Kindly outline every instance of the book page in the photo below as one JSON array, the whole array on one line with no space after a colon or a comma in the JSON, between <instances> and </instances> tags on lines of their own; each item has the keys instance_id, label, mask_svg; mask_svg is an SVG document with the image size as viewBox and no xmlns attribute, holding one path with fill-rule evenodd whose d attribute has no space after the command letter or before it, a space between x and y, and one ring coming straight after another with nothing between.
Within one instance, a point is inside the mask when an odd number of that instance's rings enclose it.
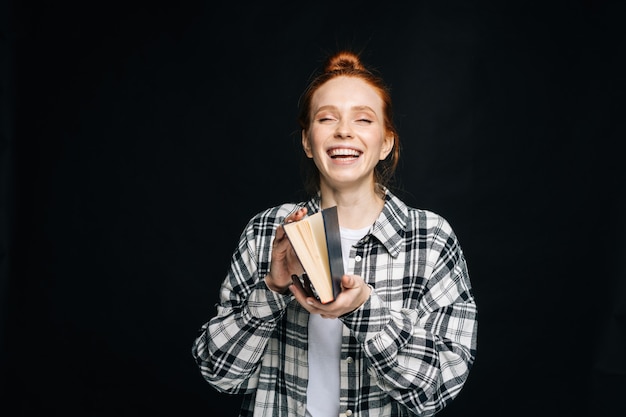
<instances>
[{"instance_id":1,"label":"book page","mask_svg":"<svg viewBox=\"0 0 626 417\"><path fill-rule=\"evenodd\" d=\"M320 211L297 222L285 224L284 228L297 256L321 301L326 302L333 300L333 293L324 227L323 217Z\"/></svg>"},{"instance_id":2,"label":"book page","mask_svg":"<svg viewBox=\"0 0 626 417\"><path fill-rule=\"evenodd\" d=\"M320 212L320 216L313 216L308 220L311 225L311 233L318 251L319 263L323 268L323 276L312 278L309 273L309 278L313 280L314 283L322 278L328 281L324 286L332 287L330 279L330 270L324 223Z\"/></svg>"}]
</instances>

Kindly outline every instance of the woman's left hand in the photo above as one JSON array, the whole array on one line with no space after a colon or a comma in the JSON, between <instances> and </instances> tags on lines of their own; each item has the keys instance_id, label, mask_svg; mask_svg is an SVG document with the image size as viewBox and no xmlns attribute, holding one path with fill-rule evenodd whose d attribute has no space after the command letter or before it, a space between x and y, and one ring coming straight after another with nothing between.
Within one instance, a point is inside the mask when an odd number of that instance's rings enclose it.
<instances>
[{"instance_id":1,"label":"woman's left hand","mask_svg":"<svg viewBox=\"0 0 626 417\"><path fill-rule=\"evenodd\" d=\"M342 278L342 290L333 302L325 304L313 297L309 297L300 289L295 284L289 287L298 302L308 311L312 314L319 314L324 318L336 318L349 313L360 307L369 297L371 293L371 287L367 285L361 277L357 275L344 275Z\"/></svg>"}]
</instances>

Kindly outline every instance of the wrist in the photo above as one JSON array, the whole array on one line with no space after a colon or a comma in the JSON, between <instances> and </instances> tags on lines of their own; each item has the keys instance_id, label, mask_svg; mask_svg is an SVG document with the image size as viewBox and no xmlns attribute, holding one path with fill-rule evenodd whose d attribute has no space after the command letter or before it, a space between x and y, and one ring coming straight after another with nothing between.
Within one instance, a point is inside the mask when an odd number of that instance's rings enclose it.
<instances>
[{"instance_id":1,"label":"wrist","mask_svg":"<svg viewBox=\"0 0 626 417\"><path fill-rule=\"evenodd\" d=\"M291 281L288 285L284 286L278 286L274 284L273 280L269 274L264 279L266 285L271 291L282 294L287 294L289 291L289 286L291 285Z\"/></svg>"}]
</instances>

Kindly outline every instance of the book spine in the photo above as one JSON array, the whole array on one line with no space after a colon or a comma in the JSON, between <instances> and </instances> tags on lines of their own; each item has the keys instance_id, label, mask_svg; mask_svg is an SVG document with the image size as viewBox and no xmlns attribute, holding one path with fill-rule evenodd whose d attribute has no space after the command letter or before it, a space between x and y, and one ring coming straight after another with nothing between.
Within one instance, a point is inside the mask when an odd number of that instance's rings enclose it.
<instances>
[{"instance_id":1,"label":"book spine","mask_svg":"<svg viewBox=\"0 0 626 417\"><path fill-rule=\"evenodd\" d=\"M341 291L341 281L344 274L343 261L340 230L338 220L337 207L333 206L322 211L326 239L333 292L334 299Z\"/></svg>"}]
</instances>

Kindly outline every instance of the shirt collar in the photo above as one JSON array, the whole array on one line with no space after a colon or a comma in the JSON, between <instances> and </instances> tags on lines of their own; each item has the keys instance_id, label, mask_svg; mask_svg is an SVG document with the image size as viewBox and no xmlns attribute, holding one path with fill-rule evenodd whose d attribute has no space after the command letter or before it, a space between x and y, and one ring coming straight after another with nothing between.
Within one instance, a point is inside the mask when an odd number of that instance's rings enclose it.
<instances>
[{"instance_id":1,"label":"shirt collar","mask_svg":"<svg viewBox=\"0 0 626 417\"><path fill-rule=\"evenodd\" d=\"M408 208L401 200L387 189L385 189L385 203L379 216L375 222L371 231L372 236L378 239L387 250L392 257L396 258L399 254L402 248L408 214Z\"/></svg>"},{"instance_id":2,"label":"shirt collar","mask_svg":"<svg viewBox=\"0 0 626 417\"><path fill-rule=\"evenodd\" d=\"M385 203L381 212L374 224L370 232L372 236L379 240L393 258L398 256L402 248L403 240L405 236L405 228L407 223L408 209L405 203L387 189L384 189L385 193ZM318 212L321 208L321 196L319 192L305 203L309 213Z\"/></svg>"}]
</instances>

